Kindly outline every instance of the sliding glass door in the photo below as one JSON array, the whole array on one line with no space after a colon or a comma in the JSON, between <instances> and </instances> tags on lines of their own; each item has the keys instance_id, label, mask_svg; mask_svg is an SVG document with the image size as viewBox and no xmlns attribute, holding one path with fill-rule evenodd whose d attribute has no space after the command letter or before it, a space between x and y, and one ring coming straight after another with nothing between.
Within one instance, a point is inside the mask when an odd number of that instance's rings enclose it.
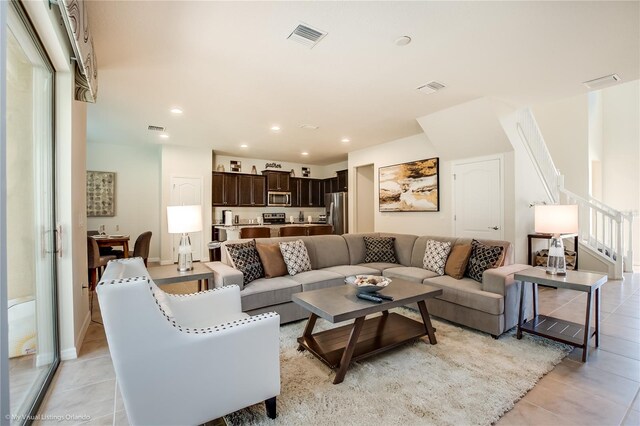
<instances>
[{"instance_id":1,"label":"sliding glass door","mask_svg":"<svg viewBox=\"0 0 640 426\"><path fill-rule=\"evenodd\" d=\"M55 276L56 244L54 201L54 107L54 70L19 2L11 2L8 6L8 19L6 32L6 172L7 270L9 377L11 424L23 424L35 413L59 361Z\"/></svg>"}]
</instances>

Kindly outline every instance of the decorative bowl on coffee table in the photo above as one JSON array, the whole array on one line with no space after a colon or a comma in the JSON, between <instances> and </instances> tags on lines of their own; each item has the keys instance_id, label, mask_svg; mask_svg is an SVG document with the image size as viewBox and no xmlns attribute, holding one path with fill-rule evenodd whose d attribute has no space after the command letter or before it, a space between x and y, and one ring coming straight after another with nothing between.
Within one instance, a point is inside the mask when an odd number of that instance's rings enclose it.
<instances>
[{"instance_id":1,"label":"decorative bowl on coffee table","mask_svg":"<svg viewBox=\"0 0 640 426\"><path fill-rule=\"evenodd\" d=\"M383 289L391 283L391 279L382 276L368 275L356 275L345 278L345 283L355 286L358 293L374 293Z\"/></svg>"}]
</instances>

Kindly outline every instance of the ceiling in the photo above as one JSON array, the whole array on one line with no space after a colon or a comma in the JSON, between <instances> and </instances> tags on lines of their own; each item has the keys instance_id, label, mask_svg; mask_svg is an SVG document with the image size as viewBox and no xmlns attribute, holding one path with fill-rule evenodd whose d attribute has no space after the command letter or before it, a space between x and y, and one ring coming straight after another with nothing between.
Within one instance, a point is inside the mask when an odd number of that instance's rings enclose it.
<instances>
[{"instance_id":1,"label":"ceiling","mask_svg":"<svg viewBox=\"0 0 640 426\"><path fill-rule=\"evenodd\" d=\"M88 12L98 62L99 78L98 102L88 108L88 138L90 142L127 144L158 143L206 147L223 154L323 165L346 159L345 153L421 132L416 118L481 97L497 97L515 106L535 104L587 92L582 82L616 72L624 82L640 78L640 2L295 2L89 1ZM300 21L329 33L312 50L286 38ZM432 95L424 95L415 88L434 79L448 87ZM166 126L170 139L164 140L146 129L148 125ZM394 40L405 34L413 39L407 46L396 46ZM177 117L168 110L179 105L185 112ZM299 128L303 124L318 126L317 131ZM274 123L283 128L277 134L269 130Z\"/></svg>"}]
</instances>

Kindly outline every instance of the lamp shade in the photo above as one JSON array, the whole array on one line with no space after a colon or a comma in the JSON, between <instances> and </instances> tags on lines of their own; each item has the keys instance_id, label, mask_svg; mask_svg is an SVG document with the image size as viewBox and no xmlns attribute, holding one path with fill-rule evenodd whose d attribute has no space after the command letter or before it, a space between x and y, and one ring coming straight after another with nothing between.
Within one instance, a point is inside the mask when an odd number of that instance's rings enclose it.
<instances>
[{"instance_id":1,"label":"lamp shade","mask_svg":"<svg viewBox=\"0 0 640 426\"><path fill-rule=\"evenodd\" d=\"M198 232L202 230L202 215L201 213L202 209L200 205L191 205L187 206L167 206L167 214L168 232L172 234L183 233Z\"/></svg>"},{"instance_id":2,"label":"lamp shade","mask_svg":"<svg viewBox=\"0 0 640 426\"><path fill-rule=\"evenodd\" d=\"M535 205L535 232L539 233L554 234L570 234L578 232L578 205Z\"/></svg>"}]
</instances>

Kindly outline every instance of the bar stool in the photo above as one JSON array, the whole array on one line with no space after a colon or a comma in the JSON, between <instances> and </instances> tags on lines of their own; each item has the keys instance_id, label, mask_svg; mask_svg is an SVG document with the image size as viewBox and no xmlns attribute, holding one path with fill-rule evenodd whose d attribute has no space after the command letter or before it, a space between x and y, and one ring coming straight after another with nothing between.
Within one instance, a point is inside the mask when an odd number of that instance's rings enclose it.
<instances>
[{"instance_id":1,"label":"bar stool","mask_svg":"<svg viewBox=\"0 0 640 426\"><path fill-rule=\"evenodd\" d=\"M271 230L267 227L245 227L240 230L240 239L251 238L269 238Z\"/></svg>"},{"instance_id":2,"label":"bar stool","mask_svg":"<svg viewBox=\"0 0 640 426\"><path fill-rule=\"evenodd\" d=\"M307 235L306 231L306 227L300 226L285 226L281 228L280 227L279 235L280 237L291 236L305 236Z\"/></svg>"},{"instance_id":3,"label":"bar stool","mask_svg":"<svg viewBox=\"0 0 640 426\"><path fill-rule=\"evenodd\" d=\"M314 235L328 235L333 234L333 225L328 224L326 225L319 225L311 226L307 227L307 235L311 236Z\"/></svg>"}]
</instances>

